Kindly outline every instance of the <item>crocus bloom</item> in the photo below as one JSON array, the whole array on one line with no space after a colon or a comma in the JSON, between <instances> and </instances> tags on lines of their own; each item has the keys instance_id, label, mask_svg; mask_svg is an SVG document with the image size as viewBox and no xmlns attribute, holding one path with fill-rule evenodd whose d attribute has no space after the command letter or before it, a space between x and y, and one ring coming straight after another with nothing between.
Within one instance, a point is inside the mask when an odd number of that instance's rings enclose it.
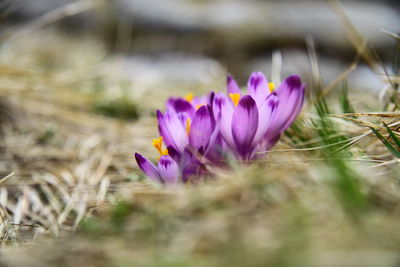
<instances>
[{"instance_id":1,"label":"crocus bloom","mask_svg":"<svg viewBox=\"0 0 400 267\"><path fill-rule=\"evenodd\" d=\"M279 139L282 132L286 130L295 119L301 110L304 99L304 87L299 76L290 76L281 83L276 90L274 83L269 83L264 75L260 72L255 72L250 76L247 86L247 94L243 94L233 78L228 75L227 82L227 94L212 92L206 96L195 98L190 94L185 98L170 98L167 103L165 112L157 111L158 126L160 134L159 138L153 140L153 146L161 153L157 167L139 154L135 155L138 165L150 179L161 183L172 184L181 181L185 182L194 177L208 174L207 165L224 166L224 161L228 158L235 158L242 161L249 161L260 157L260 152L268 151ZM162 148L163 141L167 148Z\"/></svg>"},{"instance_id":2,"label":"crocus bloom","mask_svg":"<svg viewBox=\"0 0 400 267\"><path fill-rule=\"evenodd\" d=\"M152 163L137 153L135 153L135 157L137 162L139 166L143 171L147 177L156 182L168 184L173 184L177 183L179 176L179 168L177 164L170 156L166 155L160 157L157 167Z\"/></svg>"},{"instance_id":3,"label":"crocus bloom","mask_svg":"<svg viewBox=\"0 0 400 267\"><path fill-rule=\"evenodd\" d=\"M267 151L278 141L281 133L286 130L295 119L300 111L304 101L304 87L299 76L290 76L284 80L280 86L275 90L273 84L268 82L264 75L260 72L256 72L251 75L248 82L247 95L243 95L233 79L228 76L228 93L230 99L221 93L217 94L214 99L214 115L220 122L220 132L229 149L240 160L251 160L258 157L257 152Z\"/></svg>"},{"instance_id":4,"label":"crocus bloom","mask_svg":"<svg viewBox=\"0 0 400 267\"><path fill-rule=\"evenodd\" d=\"M134 155L139 166L143 171L151 180L167 184L173 184L179 181L187 182L191 178L201 175L206 175L207 171L205 166L201 161L201 156L210 154L218 132L214 118L212 114L211 107L207 102L206 97L201 100L205 104L196 104L195 108L190 101L180 98L174 99L172 98L167 101L167 109L164 113L157 111L158 126L160 134L159 138L153 139L153 145L160 154L159 162L157 167L138 153ZM171 173L175 173L175 178L171 180ZM167 148L163 150L163 142ZM212 99L213 94L209 95Z\"/></svg>"},{"instance_id":5,"label":"crocus bloom","mask_svg":"<svg viewBox=\"0 0 400 267\"><path fill-rule=\"evenodd\" d=\"M166 146L172 148L181 154L186 149L199 154L204 155L207 160L212 160L216 164L221 161L220 155L220 151L216 151L221 145L221 139L219 131L219 124L214 115L212 105L215 95L212 91L211 93L204 97L188 99L178 98L170 98L167 102L167 109L164 114L160 111L157 111L158 124L160 134L163 138Z\"/></svg>"}]
</instances>

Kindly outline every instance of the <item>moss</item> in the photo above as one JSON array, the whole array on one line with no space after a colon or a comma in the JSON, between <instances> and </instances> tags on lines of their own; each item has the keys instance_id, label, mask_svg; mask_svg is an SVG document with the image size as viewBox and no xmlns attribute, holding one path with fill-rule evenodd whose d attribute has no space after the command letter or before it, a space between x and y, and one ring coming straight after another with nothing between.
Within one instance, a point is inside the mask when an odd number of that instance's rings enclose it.
<instances>
[{"instance_id":1,"label":"moss","mask_svg":"<svg viewBox=\"0 0 400 267\"><path fill-rule=\"evenodd\" d=\"M93 107L94 112L110 117L126 120L135 120L139 118L139 114L137 105L127 97L121 97L116 99L110 100L101 100L94 102Z\"/></svg>"}]
</instances>

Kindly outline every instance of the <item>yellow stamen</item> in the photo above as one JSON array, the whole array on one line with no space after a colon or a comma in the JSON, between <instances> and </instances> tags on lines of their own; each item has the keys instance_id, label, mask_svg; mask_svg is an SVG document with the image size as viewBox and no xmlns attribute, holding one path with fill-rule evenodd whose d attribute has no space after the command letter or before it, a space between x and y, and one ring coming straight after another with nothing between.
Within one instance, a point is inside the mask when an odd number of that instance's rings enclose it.
<instances>
[{"instance_id":1,"label":"yellow stamen","mask_svg":"<svg viewBox=\"0 0 400 267\"><path fill-rule=\"evenodd\" d=\"M269 82L268 85L270 93L272 93L275 89L275 84L273 82Z\"/></svg>"},{"instance_id":2,"label":"yellow stamen","mask_svg":"<svg viewBox=\"0 0 400 267\"><path fill-rule=\"evenodd\" d=\"M239 93L230 93L229 96L232 100L234 104L235 108L238 104L241 96Z\"/></svg>"},{"instance_id":3,"label":"yellow stamen","mask_svg":"<svg viewBox=\"0 0 400 267\"><path fill-rule=\"evenodd\" d=\"M161 154L162 154L162 145L163 139L161 135L159 138L156 138L152 140L152 144L157 151Z\"/></svg>"},{"instance_id":4,"label":"yellow stamen","mask_svg":"<svg viewBox=\"0 0 400 267\"><path fill-rule=\"evenodd\" d=\"M159 157L157 157L157 161L159 161L161 157L161 156L168 155L169 155L168 149L163 149L165 150L162 150Z\"/></svg>"},{"instance_id":5,"label":"yellow stamen","mask_svg":"<svg viewBox=\"0 0 400 267\"><path fill-rule=\"evenodd\" d=\"M188 100L186 101L191 102L193 99L193 94L192 93L188 93L187 95L186 93L185 100Z\"/></svg>"},{"instance_id":6,"label":"yellow stamen","mask_svg":"<svg viewBox=\"0 0 400 267\"><path fill-rule=\"evenodd\" d=\"M196 110L203 106L204 106L204 104L200 104L196 106Z\"/></svg>"},{"instance_id":7,"label":"yellow stamen","mask_svg":"<svg viewBox=\"0 0 400 267\"><path fill-rule=\"evenodd\" d=\"M161 135L159 138L156 138L152 140L152 144L159 153L161 155L156 159L159 160L161 156L165 155L169 155L168 150L169 149L164 149L162 148L163 144L163 139Z\"/></svg>"},{"instance_id":8,"label":"yellow stamen","mask_svg":"<svg viewBox=\"0 0 400 267\"><path fill-rule=\"evenodd\" d=\"M186 123L186 132L189 137L190 133L191 122L190 118L187 118Z\"/></svg>"}]
</instances>

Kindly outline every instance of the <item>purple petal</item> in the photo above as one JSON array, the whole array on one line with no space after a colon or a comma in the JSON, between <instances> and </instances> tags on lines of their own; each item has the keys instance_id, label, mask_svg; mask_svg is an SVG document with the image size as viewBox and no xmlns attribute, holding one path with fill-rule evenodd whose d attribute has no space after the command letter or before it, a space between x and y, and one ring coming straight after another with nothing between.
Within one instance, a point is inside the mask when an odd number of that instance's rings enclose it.
<instances>
[{"instance_id":1,"label":"purple petal","mask_svg":"<svg viewBox=\"0 0 400 267\"><path fill-rule=\"evenodd\" d=\"M292 102L294 107L291 115L286 123L283 129L287 129L290 125L297 117L301 111L302 108L304 103L305 87L305 85L301 83L301 78L298 76L293 75L293 76L288 77L287 82L288 87L293 88L291 89L296 91L294 93L292 92L291 96L289 96L288 102ZM279 95L279 90L278 93Z\"/></svg>"},{"instance_id":2,"label":"purple petal","mask_svg":"<svg viewBox=\"0 0 400 267\"><path fill-rule=\"evenodd\" d=\"M279 97L278 99L276 92L272 92L267 98L261 106L259 110L259 122L256 134L254 138L255 142L261 141L259 140L264 137L267 131L271 124L272 119L275 115L279 102Z\"/></svg>"},{"instance_id":3,"label":"purple petal","mask_svg":"<svg viewBox=\"0 0 400 267\"><path fill-rule=\"evenodd\" d=\"M165 121L164 116L160 110L157 110L156 115L157 115L159 132L162 137L163 137L163 141L168 145L175 146L175 145L171 136L170 137L170 133L165 124Z\"/></svg>"},{"instance_id":4,"label":"purple petal","mask_svg":"<svg viewBox=\"0 0 400 267\"><path fill-rule=\"evenodd\" d=\"M189 114L189 115L191 118L194 114L195 110L191 103L181 98L169 98L167 102L167 109L175 111L177 113L185 112Z\"/></svg>"},{"instance_id":5,"label":"purple petal","mask_svg":"<svg viewBox=\"0 0 400 267\"><path fill-rule=\"evenodd\" d=\"M201 147L207 147L210 139L211 134L213 133L214 127L211 115L209 110L207 106L201 106L196 112L193 118L191 125L189 138L189 142L195 149L199 149Z\"/></svg>"},{"instance_id":6,"label":"purple petal","mask_svg":"<svg viewBox=\"0 0 400 267\"><path fill-rule=\"evenodd\" d=\"M302 83L300 77L296 75L292 75L285 79L276 92L279 99L279 103L274 117L271 122L271 126L267 133L271 138L287 129L290 125L295 119L300 112L304 102L304 93L305 87Z\"/></svg>"},{"instance_id":7,"label":"purple petal","mask_svg":"<svg viewBox=\"0 0 400 267\"><path fill-rule=\"evenodd\" d=\"M204 95L200 97L194 97L191 103L192 103L193 107L196 107L202 105L206 105L208 102L210 98L208 97L210 96Z\"/></svg>"},{"instance_id":8,"label":"purple petal","mask_svg":"<svg viewBox=\"0 0 400 267\"><path fill-rule=\"evenodd\" d=\"M207 105L207 107L211 121L213 131L215 128L216 123L216 119L213 115L213 109L211 105Z\"/></svg>"},{"instance_id":9,"label":"purple petal","mask_svg":"<svg viewBox=\"0 0 400 267\"><path fill-rule=\"evenodd\" d=\"M231 75L228 75L227 78L227 94L233 94L237 93L241 94L241 91L239 87L234 79Z\"/></svg>"},{"instance_id":10,"label":"purple petal","mask_svg":"<svg viewBox=\"0 0 400 267\"><path fill-rule=\"evenodd\" d=\"M207 106L208 105L212 107L215 96L215 92L210 92L208 96Z\"/></svg>"},{"instance_id":11,"label":"purple petal","mask_svg":"<svg viewBox=\"0 0 400 267\"><path fill-rule=\"evenodd\" d=\"M256 103L251 96L247 95L240 100L233 114L232 121L232 133L235 144L238 151L239 156L243 159L248 159L253 149L253 145L254 137L257 131L259 118L259 115Z\"/></svg>"},{"instance_id":12,"label":"purple petal","mask_svg":"<svg viewBox=\"0 0 400 267\"><path fill-rule=\"evenodd\" d=\"M135 153L135 158L137 163L140 168L145 174L148 178L154 181L161 183L162 181L157 168L155 165L139 154L137 153Z\"/></svg>"},{"instance_id":13,"label":"purple petal","mask_svg":"<svg viewBox=\"0 0 400 267\"><path fill-rule=\"evenodd\" d=\"M161 177L163 181L167 184L175 184L179 181L180 173L178 165L170 156L166 155L160 157L160 159L158 163L158 170Z\"/></svg>"},{"instance_id":14,"label":"purple petal","mask_svg":"<svg viewBox=\"0 0 400 267\"><path fill-rule=\"evenodd\" d=\"M264 102L266 98L269 94L269 89L268 82L266 78L263 73L259 72L256 72L252 73L248 81L248 94L253 97L253 98L257 104L258 107L261 107L262 103Z\"/></svg>"},{"instance_id":15,"label":"purple petal","mask_svg":"<svg viewBox=\"0 0 400 267\"><path fill-rule=\"evenodd\" d=\"M172 146L178 151L183 152L184 148L188 143L188 138L184 127L178 116L175 112L166 111L164 115L158 110L157 113L158 123L160 135L162 136L164 141L167 146Z\"/></svg>"},{"instance_id":16,"label":"purple petal","mask_svg":"<svg viewBox=\"0 0 400 267\"><path fill-rule=\"evenodd\" d=\"M223 105L225 105L226 100L227 102L227 97L222 93L217 93L214 98L212 105L213 114L215 119L218 120L221 114L220 113Z\"/></svg>"},{"instance_id":17,"label":"purple petal","mask_svg":"<svg viewBox=\"0 0 400 267\"><path fill-rule=\"evenodd\" d=\"M261 140L261 141L257 146L254 151L252 158L253 159L257 159L265 156L268 151L279 141L280 135L280 133L272 138L266 139Z\"/></svg>"},{"instance_id":18,"label":"purple petal","mask_svg":"<svg viewBox=\"0 0 400 267\"><path fill-rule=\"evenodd\" d=\"M207 173L207 171L204 165L196 158L191 151L191 150L188 145L188 147L186 147L183 153L182 159L183 165L184 166L183 171L182 178L183 182L186 182L190 180L195 176L205 175L203 174Z\"/></svg>"},{"instance_id":19,"label":"purple petal","mask_svg":"<svg viewBox=\"0 0 400 267\"><path fill-rule=\"evenodd\" d=\"M180 162L181 158L181 153L179 153L173 146L169 146L167 147L168 153L168 155L172 157L176 162Z\"/></svg>"},{"instance_id":20,"label":"purple petal","mask_svg":"<svg viewBox=\"0 0 400 267\"><path fill-rule=\"evenodd\" d=\"M220 133L220 120L217 120L213 133L211 134L209 144L207 149L204 154L205 157L209 160L215 164L220 164L223 160L224 153L222 145L222 137Z\"/></svg>"},{"instance_id":21,"label":"purple petal","mask_svg":"<svg viewBox=\"0 0 400 267\"><path fill-rule=\"evenodd\" d=\"M234 110L233 106L231 102L224 94L220 93L219 93L215 95L213 106L213 110L215 118L220 120L220 128L221 134L223 138L229 147L233 148L236 146L235 145L232 134L232 118Z\"/></svg>"},{"instance_id":22,"label":"purple petal","mask_svg":"<svg viewBox=\"0 0 400 267\"><path fill-rule=\"evenodd\" d=\"M193 116L190 116L188 113L184 112L182 113L177 114L177 116L179 120L184 128L185 130L186 128L187 119L192 119Z\"/></svg>"}]
</instances>

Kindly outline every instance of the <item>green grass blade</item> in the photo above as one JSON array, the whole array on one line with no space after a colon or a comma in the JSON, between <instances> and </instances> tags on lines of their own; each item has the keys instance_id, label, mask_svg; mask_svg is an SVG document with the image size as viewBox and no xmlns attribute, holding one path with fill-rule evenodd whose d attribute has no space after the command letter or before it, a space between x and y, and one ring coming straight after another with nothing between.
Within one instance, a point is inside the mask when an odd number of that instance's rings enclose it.
<instances>
[{"instance_id":1,"label":"green grass blade","mask_svg":"<svg viewBox=\"0 0 400 267\"><path fill-rule=\"evenodd\" d=\"M339 96L339 100L341 107L343 113L355 113L355 111L351 104L349 99L348 96L348 91L347 82L344 82Z\"/></svg>"},{"instance_id":2,"label":"green grass blade","mask_svg":"<svg viewBox=\"0 0 400 267\"><path fill-rule=\"evenodd\" d=\"M351 155L350 151L347 148L354 144L344 135L340 131L334 122L329 116L330 110L325 98L321 98L315 104L315 108L319 118L315 119L314 123L316 127L316 134L320 137L321 145L325 147L322 151L322 155L330 169L329 175L331 178L331 188L337 197L340 204L350 218L356 221L360 220L363 213L368 210L369 206L368 196L362 189L362 185L360 176L353 168L351 164L347 160ZM343 103L348 112L350 109L350 105ZM343 145L345 140L349 140L349 142ZM347 96L341 100L347 99ZM335 153L335 157L331 156Z\"/></svg>"},{"instance_id":3,"label":"green grass blade","mask_svg":"<svg viewBox=\"0 0 400 267\"><path fill-rule=\"evenodd\" d=\"M396 144L400 152L400 140L387 125L386 123L383 123L390 135L390 136Z\"/></svg>"},{"instance_id":4,"label":"green grass blade","mask_svg":"<svg viewBox=\"0 0 400 267\"><path fill-rule=\"evenodd\" d=\"M376 128L371 127L370 128L373 132L380 140L388 149L396 158L400 158L400 151L399 151L384 137L383 137L381 133L375 129Z\"/></svg>"}]
</instances>

